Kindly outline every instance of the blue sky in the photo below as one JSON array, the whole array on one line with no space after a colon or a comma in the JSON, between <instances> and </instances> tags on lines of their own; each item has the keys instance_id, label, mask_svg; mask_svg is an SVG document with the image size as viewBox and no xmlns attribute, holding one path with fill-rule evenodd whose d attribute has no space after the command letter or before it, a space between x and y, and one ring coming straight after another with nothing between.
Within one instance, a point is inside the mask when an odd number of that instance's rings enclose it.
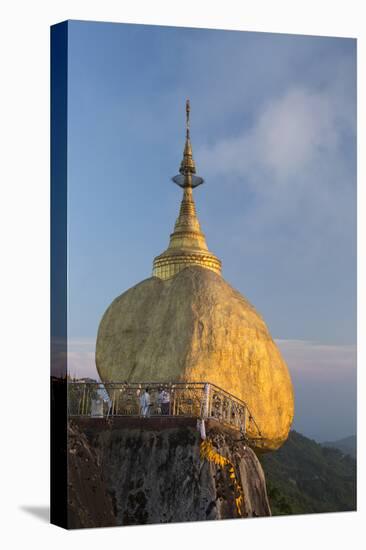
<instances>
[{"instance_id":1,"label":"blue sky","mask_svg":"<svg viewBox=\"0 0 366 550\"><path fill-rule=\"evenodd\" d=\"M289 365L296 392L295 429L321 440L355 432L356 332L356 41L351 39L83 22L69 23L69 166L69 314L70 370L79 375L92 372L94 344L99 321L109 303L125 290L151 275L153 257L165 249L179 208L181 190L169 180L178 170L184 142L184 102L188 96L191 101L191 134L197 169L207 182L195 192L197 210L210 249L223 261L223 277L245 295L263 316ZM324 415L324 401L333 395Z\"/></svg>"}]
</instances>

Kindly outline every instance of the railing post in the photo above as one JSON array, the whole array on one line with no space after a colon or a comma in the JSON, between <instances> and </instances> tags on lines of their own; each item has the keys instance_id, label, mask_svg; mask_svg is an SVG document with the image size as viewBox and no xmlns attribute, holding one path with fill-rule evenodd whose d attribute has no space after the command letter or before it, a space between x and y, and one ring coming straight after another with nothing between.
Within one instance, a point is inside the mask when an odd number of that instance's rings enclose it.
<instances>
[{"instance_id":1,"label":"railing post","mask_svg":"<svg viewBox=\"0 0 366 550\"><path fill-rule=\"evenodd\" d=\"M113 389L112 407L112 415L115 416L116 414L116 391L117 390Z\"/></svg>"},{"instance_id":2,"label":"railing post","mask_svg":"<svg viewBox=\"0 0 366 550\"><path fill-rule=\"evenodd\" d=\"M232 401L230 398L228 401L227 416L228 414L227 422L230 424L232 424L232 405L233 407Z\"/></svg>"},{"instance_id":3,"label":"railing post","mask_svg":"<svg viewBox=\"0 0 366 550\"><path fill-rule=\"evenodd\" d=\"M82 416L83 414L84 401L85 387L81 387L80 385L80 391L81 395L79 405L79 415Z\"/></svg>"},{"instance_id":4,"label":"railing post","mask_svg":"<svg viewBox=\"0 0 366 550\"><path fill-rule=\"evenodd\" d=\"M210 409L210 384L206 383L205 382L204 389L204 395L203 400L204 398L203 407L203 418L206 419L209 417Z\"/></svg>"},{"instance_id":5,"label":"railing post","mask_svg":"<svg viewBox=\"0 0 366 550\"><path fill-rule=\"evenodd\" d=\"M172 383L171 382L169 387L170 389L171 413L172 416L176 416L176 410L177 406L176 405L177 397L177 393L174 389L174 387Z\"/></svg>"}]
</instances>

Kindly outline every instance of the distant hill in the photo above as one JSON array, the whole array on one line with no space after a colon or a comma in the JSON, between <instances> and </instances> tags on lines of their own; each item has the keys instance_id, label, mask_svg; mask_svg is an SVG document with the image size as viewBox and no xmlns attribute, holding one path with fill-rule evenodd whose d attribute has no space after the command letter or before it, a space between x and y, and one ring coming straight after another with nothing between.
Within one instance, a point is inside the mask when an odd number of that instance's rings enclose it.
<instances>
[{"instance_id":1,"label":"distant hill","mask_svg":"<svg viewBox=\"0 0 366 550\"><path fill-rule=\"evenodd\" d=\"M332 447L338 449L345 454L348 454L355 458L356 458L357 439L355 434L351 436L334 441L323 442L321 446L328 447Z\"/></svg>"},{"instance_id":2,"label":"distant hill","mask_svg":"<svg viewBox=\"0 0 366 550\"><path fill-rule=\"evenodd\" d=\"M87 383L99 383L99 381L89 377L85 377L81 378L71 378L68 380L72 382Z\"/></svg>"},{"instance_id":3,"label":"distant hill","mask_svg":"<svg viewBox=\"0 0 366 550\"><path fill-rule=\"evenodd\" d=\"M295 431L291 431L288 440L278 451L262 455L260 459L267 479L267 489L273 515L282 515L327 512L356 510L356 459L336 449L321 445Z\"/></svg>"}]
</instances>

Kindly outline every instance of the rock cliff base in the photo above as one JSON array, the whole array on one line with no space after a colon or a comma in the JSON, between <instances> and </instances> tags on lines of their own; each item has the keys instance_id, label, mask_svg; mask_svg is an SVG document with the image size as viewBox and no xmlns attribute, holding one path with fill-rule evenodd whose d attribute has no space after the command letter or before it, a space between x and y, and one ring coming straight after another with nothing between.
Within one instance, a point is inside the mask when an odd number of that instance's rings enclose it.
<instances>
[{"instance_id":1,"label":"rock cliff base","mask_svg":"<svg viewBox=\"0 0 366 550\"><path fill-rule=\"evenodd\" d=\"M115 418L110 420L100 419L80 418L69 421L69 528L121 525L132 525L267 516L271 515L266 489L265 477L258 459L252 449L233 432L226 431L214 421L206 426L206 439L202 441L194 419L184 418Z\"/></svg>"}]
</instances>

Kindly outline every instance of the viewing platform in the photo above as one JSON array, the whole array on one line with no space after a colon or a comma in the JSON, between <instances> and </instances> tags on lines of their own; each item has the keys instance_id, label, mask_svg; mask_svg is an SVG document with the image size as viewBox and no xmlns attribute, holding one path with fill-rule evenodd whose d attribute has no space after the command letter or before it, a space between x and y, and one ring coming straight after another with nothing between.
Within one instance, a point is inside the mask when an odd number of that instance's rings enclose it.
<instances>
[{"instance_id":1,"label":"viewing platform","mask_svg":"<svg viewBox=\"0 0 366 550\"><path fill-rule=\"evenodd\" d=\"M127 424L142 427L147 426L146 420L149 419L149 424L166 426L170 419L183 424L193 424L203 420L207 423L217 423L238 432L245 438L252 441L261 440L262 436L258 426L246 403L210 382L185 382L167 383L155 382L127 383L117 382L104 384L95 382L68 381L68 411L69 417L84 418L83 422L104 418L119 423L128 418ZM148 398L144 397L148 387Z\"/></svg>"}]
</instances>

